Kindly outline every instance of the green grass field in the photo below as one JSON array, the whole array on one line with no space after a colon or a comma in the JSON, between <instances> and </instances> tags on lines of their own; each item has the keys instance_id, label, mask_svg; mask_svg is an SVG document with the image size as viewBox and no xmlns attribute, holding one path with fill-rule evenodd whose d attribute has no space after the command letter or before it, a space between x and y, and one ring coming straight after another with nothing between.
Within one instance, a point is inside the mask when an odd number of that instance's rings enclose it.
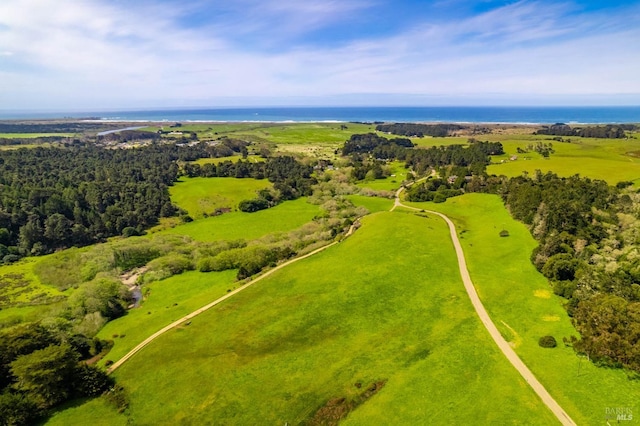
<instances>
[{"instance_id":1,"label":"green grass field","mask_svg":"<svg viewBox=\"0 0 640 426\"><path fill-rule=\"evenodd\" d=\"M298 424L310 418L327 401L342 398L353 399L373 383L387 381L383 388L349 415L345 424L554 424L554 418L498 351L477 319L459 279L456 259L443 221L400 212L386 213L365 217L363 225L352 237L320 254L290 266L191 321L191 325L168 332L122 366L114 375L128 390L131 400L128 420L135 424L202 424L214 420L221 424ZM49 424L81 424L103 410L99 402L74 408L72 418L65 411L54 415Z\"/></svg>"},{"instance_id":2,"label":"green grass field","mask_svg":"<svg viewBox=\"0 0 640 426\"><path fill-rule=\"evenodd\" d=\"M391 175L383 179L378 179L360 182L356 185L363 188L369 188L375 190L394 191L399 188L404 180L406 180L407 170L404 166L404 163L397 161L393 161L388 163L387 167L389 168Z\"/></svg>"},{"instance_id":3,"label":"green grass field","mask_svg":"<svg viewBox=\"0 0 640 426\"><path fill-rule=\"evenodd\" d=\"M564 143L546 140L548 137L524 135L519 139L507 139L502 142L507 155L493 157L493 161L498 164L491 165L486 169L489 174L505 175L509 177L521 175L525 171L532 175L537 169L544 172L552 171L561 176L578 175L604 180L613 185L621 181L633 181L637 185L640 181L640 140L636 139L623 140L609 139L571 138L572 143ZM537 153L517 154L517 147L524 148L533 141L552 142L555 152L545 159ZM518 155L517 161L508 161L511 155Z\"/></svg>"},{"instance_id":4,"label":"green grass field","mask_svg":"<svg viewBox=\"0 0 640 426\"><path fill-rule=\"evenodd\" d=\"M581 360L572 349L562 344L562 338L577 335L562 305L562 299L553 294L546 278L536 271L528 258L536 243L524 225L512 219L497 195L469 194L462 197L450 198L443 204L423 203L409 203L414 206L440 211L450 216L456 224L466 256L469 270L479 294L493 321L506 339L512 342L518 354L561 405L578 424L602 424L607 407L637 407L640 391L640 381L630 381L623 371L596 367L586 360ZM538 339L544 335L552 335L559 341L559 347L552 349L539 348ZM502 228L508 230L511 236L504 238L497 237Z\"/></svg>"},{"instance_id":5,"label":"green grass field","mask_svg":"<svg viewBox=\"0 0 640 426\"><path fill-rule=\"evenodd\" d=\"M149 284L145 284L142 288L145 295L145 300L140 307L128 311L127 315L110 322L98 333L98 337L114 341L114 346L101 363L102 365L107 359L116 361L148 337L165 326L187 314L226 294L227 290L236 288L235 276L237 271L230 270L217 273L203 273L195 271L188 272Z\"/></svg>"},{"instance_id":6,"label":"green grass field","mask_svg":"<svg viewBox=\"0 0 640 426\"><path fill-rule=\"evenodd\" d=\"M194 178L182 177L179 182L169 188L171 198L174 203L186 211L194 218L202 218L205 214L212 215L219 208L228 208L235 211L239 203L244 200L255 198L259 190L271 187L271 183L267 180L224 178Z\"/></svg>"},{"instance_id":7,"label":"green grass field","mask_svg":"<svg viewBox=\"0 0 640 426\"><path fill-rule=\"evenodd\" d=\"M309 204L305 198L285 202L269 209L253 213L235 212L228 213L218 216L201 219L159 232L165 233L189 236L195 240L202 241L231 240L242 239L250 240L258 238L271 233L284 232L290 231L299 227L313 219L313 217L321 213L319 206Z\"/></svg>"},{"instance_id":8,"label":"green grass field","mask_svg":"<svg viewBox=\"0 0 640 426\"><path fill-rule=\"evenodd\" d=\"M240 138L243 136L248 139L254 138L278 144L291 144L296 145L303 144L310 145L327 144L336 145L344 143L353 133L361 133L374 132L375 125L369 125L350 123L297 123L295 124L271 124L261 127L255 127L245 130L237 130L234 135ZM346 129L340 127L342 125L346 126Z\"/></svg>"},{"instance_id":9,"label":"green grass field","mask_svg":"<svg viewBox=\"0 0 640 426\"><path fill-rule=\"evenodd\" d=\"M394 199L389 199L377 197L372 197L357 195L350 195L345 197L350 200L355 206L360 206L364 207L371 213L383 211L389 211L394 203Z\"/></svg>"}]
</instances>

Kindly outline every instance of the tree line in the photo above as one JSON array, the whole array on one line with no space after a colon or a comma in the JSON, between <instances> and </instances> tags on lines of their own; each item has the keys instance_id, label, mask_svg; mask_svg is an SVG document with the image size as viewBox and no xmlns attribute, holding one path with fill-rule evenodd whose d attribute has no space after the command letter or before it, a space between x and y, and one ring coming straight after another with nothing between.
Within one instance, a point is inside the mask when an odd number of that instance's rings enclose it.
<instances>
[{"instance_id":1,"label":"tree line","mask_svg":"<svg viewBox=\"0 0 640 426\"><path fill-rule=\"evenodd\" d=\"M457 124L429 124L407 123L394 123L392 124L380 124L375 127L377 131L403 136L418 137L430 136L435 137L443 137L450 136L453 132L469 128L468 127Z\"/></svg>"},{"instance_id":2,"label":"tree line","mask_svg":"<svg viewBox=\"0 0 640 426\"><path fill-rule=\"evenodd\" d=\"M627 137L625 130L630 131L635 130L636 126L631 124L623 125L590 126L586 127L573 127L563 123L557 123L553 125L545 126L533 133L535 134L542 135L565 136L573 136L595 138L603 138L618 139Z\"/></svg>"},{"instance_id":3,"label":"tree line","mask_svg":"<svg viewBox=\"0 0 640 426\"><path fill-rule=\"evenodd\" d=\"M567 299L567 310L582 338L567 342L578 351L589 355L592 360L610 366L622 366L640 373L640 262L640 253L637 248L637 233L640 229L640 195L625 182L613 187L602 181L576 176L563 178L551 173L538 172L533 176L522 176L505 180L499 191L513 217L527 224L539 244L532 254L531 259L536 268L549 279L555 293Z\"/></svg>"}]
</instances>

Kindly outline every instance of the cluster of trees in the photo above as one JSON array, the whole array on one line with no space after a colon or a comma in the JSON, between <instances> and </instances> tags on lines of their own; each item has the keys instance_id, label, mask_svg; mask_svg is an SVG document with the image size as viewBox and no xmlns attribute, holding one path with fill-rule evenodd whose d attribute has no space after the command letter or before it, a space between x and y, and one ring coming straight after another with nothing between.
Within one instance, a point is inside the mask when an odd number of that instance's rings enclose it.
<instances>
[{"instance_id":1,"label":"cluster of trees","mask_svg":"<svg viewBox=\"0 0 640 426\"><path fill-rule=\"evenodd\" d=\"M534 151L546 158L550 156L550 154L555 153L552 143L544 143L539 141L538 143L532 144L527 145L524 149L517 146L517 152L522 154Z\"/></svg>"},{"instance_id":2,"label":"cluster of trees","mask_svg":"<svg viewBox=\"0 0 640 426\"><path fill-rule=\"evenodd\" d=\"M502 144L499 142L483 142L477 141L466 147L459 145L451 145L447 146L431 147L427 149L416 149L407 154L406 159L407 164L418 174L422 174L431 168L449 166L461 166L465 167L470 166L473 174L480 174L484 173L485 168L490 162L490 155L499 155L504 153Z\"/></svg>"},{"instance_id":3,"label":"cluster of trees","mask_svg":"<svg viewBox=\"0 0 640 426\"><path fill-rule=\"evenodd\" d=\"M0 330L0 417L2 424L11 425L29 424L45 414L50 409L74 397L90 397L97 396L108 390L113 383L104 372L81 361L84 357L73 339L52 333L39 323L28 323Z\"/></svg>"},{"instance_id":4,"label":"cluster of trees","mask_svg":"<svg viewBox=\"0 0 640 426\"><path fill-rule=\"evenodd\" d=\"M485 142L471 139L468 146L455 145L432 147L425 149L414 149L414 144L408 139L397 138L393 139L387 139L372 133L362 135L360 134L353 135L345 144L342 150L342 155L351 155L353 162L362 162L364 153L376 159L406 161L407 165L420 175L431 168L450 166L468 166L475 165L476 171L480 173L484 171L484 167L490 163L490 155L499 155L504 153L502 144L498 142Z\"/></svg>"},{"instance_id":5,"label":"cluster of trees","mask_svg":"<svg viewBox=\"0 0 640 426\"><path fill-rule=\"evenodd\" d=\"M123 143L128 142L148 141L155 142L159 141L162 137L160 134L152 132L132 130L124 130L119 132L109 133L105 135L101 135L97 136L97 142L103 144Z\"/></svg>"},{"instance_id":6,"label":"cluster of trees","mask_svg":"<svg viewBox=\"0 0 640 426\"><path fill-rule=\"evenodd\" d=\"M115 235L121 235L126 228L141 230L157 223L159 217L173 216L176 211L170 200L168 188L179 176L178 160L191 161L206 155L205 147L182 147L166 144L133 149L110 150L94 146L75 146L63 148L45 148L23 149L0 152L0 258L9 263L20 256L45 254L57 249L90 244Z\"/></svg>"},{"instance_id":7,"label":"cluster of trees","mask_svg":"<svg viewBox=\"0 0 640 426\"><path fill-rule=\"evenodd\" d=\"M568 299L567 308L582 339L573 341L574 348L607 365L621 366L640 371L640 265L640 253L637 248L637 236L640 229L640 194L623 184L611 188L605 182L576 176L563 178L551 173L544 174L537 172L534 177L523 176L509 179L500 190L506 204L513 216L528 225L539 244L532 254L532 262L550 281L556 294Z\"/></svg>"},{"instance_id":8,"label":"cluster of trees","mask_svg":"<svg viewBox=\"0 0 640 426\"><path fill-rule=\"evenodd\" d=\"M557 123L553 125L545 126L534 134L543 135L566 136L574 136L596 138L612 138L617 139L626 137L625 130L632 130L636 127L632 125L611 125L601 126L577 127L572 127L563 123Z\"/></svg>"},{"instance_id":9,"label":"cluster of trees","mask_svg":"<svg viewBox=\"0 0 640 426\"><path fill-rule=\"evenodd\" d=\"M444 202L448 198L460 195L463 193L462 188L465 182L465 175L460 176L455 176L455 180L451 178L451 183L448 179L434 178L428 179L424 182L411 186L407 192L407 200L415 202L432 201L438 203Z\"/></svg>"},{"instance_id":10,"label":"cluster of trees","mask_svg":"<svg viewBox=\"0 0 640 426\"><path fill-rule=\"evenodd\" d=\"M368 180L383 179L391 175L388 167L386 166L384 161L377 160L369 161L364 161L361 159L355 159L352 163L351 177L357 181L364 180Z\"/></svg>"},{"instance_id":11,"label":"cluster of trees","mask_svg":"<svg viewBox=\"0 0 640 426\"><path fill-rule=\"evenodd\" d=\"M380 159L393 159L403 157L407 147L413 149L414 145L409 139L401 138L388 139L380 136L374 133L352 135L348 141L346 141L342 149L342 155L367 154Z\"/></svg>"},{"instance_id":12,"label":"cluster of trees","mask_svg":"<svg viewBox=\"0 0 640 426\"><path fill-rule=\"evenodd\" d=\"M376 130L387 133L404 136L419 137L427 136L438 137L445 137L450 135L454 132L468 128L457 124L428 124L406 123L395 123L393 124L381 124L376 126Z\"/></svg>"}]
</instances>

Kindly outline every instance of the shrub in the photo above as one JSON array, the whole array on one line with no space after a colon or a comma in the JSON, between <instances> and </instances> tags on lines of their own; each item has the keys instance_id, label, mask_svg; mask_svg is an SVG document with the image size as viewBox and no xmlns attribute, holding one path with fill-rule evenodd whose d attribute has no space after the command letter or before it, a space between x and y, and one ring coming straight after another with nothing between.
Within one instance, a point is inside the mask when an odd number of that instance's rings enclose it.
<instances>
[{"instance_id":1,"label":"shrub","mask_svg":"<svg viewBox=\"0 0 640 426\"><path fill-rule=\"evenodd\" d=\"M501 237L507 237L509 236L509 232L506 230L502 230L502 232L501 230L499 234L500 236Z\"/></svg>"},{"instance_id":2,"label":"shrub","mask_svg":"<svg viewBox=\"0 0 640 426\"><path fill-rule=\"evenodd\" d=\"M149 271L143 276L143 282L147 283L164 279L174 275L180 274L188 270L194 269L194 266L191 260L185 255L173 254L168 254L170 255L163 256L153 260L148 265Z\"/></svg>"},{"instance_id":3,"label":"shrub","mask_svg":"<svg viewBox=\"0 0 640 426\"><path fill-rule=\"evenodd\" d=\"M89 396L94 397L100 395L108 389L114 384L113 380L104 372L92 366L80 363L77 368L74 379L74 390L84 396Z\"/></svg>"},{"instance_id":4,"label":"shrub","mask_svg":"<svg viewBox=\"0 0 640 426\"><path fill-rule=\"evenodd\" d=\"M553 336L547 335L548 336L544 336L539 339L539 346L545 348L553 348L557 346L557 342L556 340Z\"/></svg>"},{"instance_id":5,"label":"shrub","mask_svg":"<svg viewBox=\"0 0 640 426\"><path fill-rule=\"evenodd\" d=\"M122 235L126 238L134 236L140 236L141 234L136 228L132 227L125 227L122 231Z\"/></svg>"}]
</instances>

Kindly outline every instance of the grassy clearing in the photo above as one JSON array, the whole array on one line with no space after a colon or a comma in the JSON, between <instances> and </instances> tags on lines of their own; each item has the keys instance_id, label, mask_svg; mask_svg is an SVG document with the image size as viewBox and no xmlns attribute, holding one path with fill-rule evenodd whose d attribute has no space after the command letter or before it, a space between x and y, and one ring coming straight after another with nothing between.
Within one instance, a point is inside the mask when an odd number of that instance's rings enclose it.
<instances>
[{"instance_id":1,"label":"grassy clearing","mask_svg":"<svg viewBox=\"0 0 640 426\"><path fill-rule=\"evenodd\" d=\"M487 424L553 424L553 417L494 346L475 315L458 276L457 265L446 227L440 220L403 213L384 213L365 217L363 227L345 241L324 252L282 270L216 308L194 319L190 326L168 332L114 373L131 394L130 422L142 424L201 424L213 419L222 424L300 424L331 399L339 398L354 399L370 384L386 379L384 388L349 415L346 424ZM91 419L91 407L74 412L74 422ZM51 420L50 424L63 424L68 418L62 413Z\"/></svg>"},{"instance_id":2,"label":"grassy clearing","mask_svg":"<svg viewBox=\"0 0 640 426\"><path fill-rule=\"evenodd\" d=\"M34 267L42 260L50 256L42 258L27 258L13 264L0 266L0 307L6 307L20 305L42 305L64 297L63 293L56 288L42 283L34 271Z\"/></svg>"},{"instance_id":3,"label":"grassy clearing","mask_svg":"<svg viewBox=\"0 0 640 426\"><path fill-rule=\"evenodd\" d=\"M392 175L384 179L379 179L361 182L357 184L359 186L363 188L369 188L375 190L395 191L399 188L404 180L406 180L407 170L404 166L404 163L398 161L388 162L387 168L388 167L391 174Z\"/></svg>"},{"instance_id":4,"label":"grassy clearing","mask_svg":"<svg viewBox=\"0 0 640 426\"><path fill-rule=\"evenodd\" d=\"M633 181L637 184L640 178L640 140L635 139L625 140L582 138L571 138L572 143L565 143L553 141L541 136L521 137L523 138L503 140L506 155L494 157L493 161L500 164L491 165L486 169L489 174L501 174L509 177L521 175L525 171L532 175L537 169L544 172L552 171L561 176L569 176L578 174L596 179L602 179L613 185L621 181ZM544 143L552 143L556 152L546 159L537 153L517 154L517 147L524 148L533 141L540 141ZM513 155L517 155L519 160L513 161L507 160Z\"/></svg>"},{"instance_id":5,"label":"grassy clearing","mask_svg":"<svg viewBox=\"0 0 640 426\"><path fill-rule=\"evenodd\" d=\"M21 306L19 307L4 307L0 309L0 328L9 326L24 322L34 321L40 318L44 315L44 308L41 306Z\"/></svg>"},{"instance_id":6,"label":"grassy clearing","mask_svg":"<svg viewBox=\"0 0 640 426\"><path fill-rule=\"evenodd\" d=\"M234 240L239 239L255 239L271 233L286 232L297 228L310 221L315 216L321 213L319 206L309 204L305 197L296 200L284 202L272 208L253 213L235 212L228 213L218 216L201 219L159 232L171 234L186 235L198 241Z\"/></svg>"},{"instance_id":7,"label":"grassy clearing","mask_svg":"<svg viewBox=\"0 0 640 426\"><path fill-rule=\"evenodd\" d=\"M389 211L394 204L394 200L390 199L383 198L377 197L372 197L357 195L350 195L345 197L350 200L354 205L359 206L363 206L371 213L383 211Z\"/></svg>"},{"instance_id":8,"label":"grassy clearing","mask_svg":"<svg viewBox=\"0 0 640 426\"><path fill-rule=\"evenodd\" d=\"M58 424L66 426L85 426L90 423L93 426L124 426L129 424L126 417L118 413L114 407L104 398L98 398L86 400L76 400L55 409L50 420L41 424Z\"/></svg>"},{"instance_id":9,"label":"grassy clearing","mask_svg":"<svg viewBox=\"0 0 640 426\"><path fill-rule=\"evenodd\" d=\"M336 146L341 144L348 140L353 133L361 133L374 132L375 125L369 125L350 123L297 123L282 125L275 124L259 128L254 128L249 131L238 131L237 136L243 135L257 138L278 144L290 144L299 145L301 142L308 145L331 144ZM347 127L341 129L341 124Z\"/></svg>"},{"instance_id":10,"label":"grassy clearing","mask_svg":"<svg viewBox=\"0 0 640 426\"><path fill-rule=\"evenodd\" d=\"M255 198L259 190L270 187L271 183L267 180L224 178L194 178L182 177L180 181L169 188L172 201L187 212L194 218L201 218L205 215L213 215L217 208L228 208L235 211L239 203L243 200Z\"/></svg>"},{"instance_id":11,"label":"grassy clearing","mask_svg":"<svg viewBox=\"0 0 640 426\"><path fill-rule=\"evenodd\" d=\"M127 315L108 323L98 334L100 338L114 341L114 346L106 357L102 360L102 364L108 359L116 361L148 337L165 326L187 314L226 294L227 290L236 288L235 276L237 271L230 270L217 273L202 273L194 271L188 272L143 286L142 290L145 295L145 300L139 308L129 310Z\"/></svg>"},{"instance_id":12,"label":"grassy clearing","mask_svg":"<svg viewBox=\"0 0 640 426\"><path fill-rule=\"evenodd\" d=\"M481 194L469 194L462 197L452 198L441 204L425 203L411 203L416 206L443 212L451 217L458 229L472 279L484 304L501 333L514 344L516 351L564 409L569 413L578 424L602 424L606 407L636 407L640 393L640 381L630 381L623 371L599 368L578 357L572 349L561 344L562 338L577 334L562 306L562 299L554 295L545 278L535 270L529 259L530 254L536 244L524 225L513 220L497 196ZM561 343L555 349L543 349L538 346L538 339L544 335L553 335ZM501 229L508 229L510 236L505 238L498 237Z\"/></svg>"}]
</instances>

